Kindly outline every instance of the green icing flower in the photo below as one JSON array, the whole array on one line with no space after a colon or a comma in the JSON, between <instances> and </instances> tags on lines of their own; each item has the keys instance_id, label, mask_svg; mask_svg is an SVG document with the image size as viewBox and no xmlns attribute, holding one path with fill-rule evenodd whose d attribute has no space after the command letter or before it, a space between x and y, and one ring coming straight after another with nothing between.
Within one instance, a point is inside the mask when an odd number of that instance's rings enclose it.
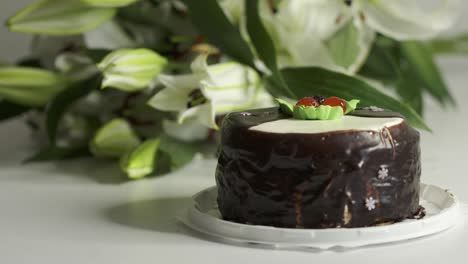
<instances>
[{"instance_id":1,"label":"green icing flower","mask_svg":"<svg viewBox=\"0 0 468 264\"><path fill-rule=\"evenodd\" d=\"M276 100L279 104L280 109L284 114L289 115L299 120L334 120L342 118L346 114L350 113L356 109L357 105L360 101L355 99L348 101L344 101L346 105L346 112L344 112L342 107L338 106L321 105L317 107L313 106L301 106L294 105L284 100L276 98Z\"/></svg>"}]
</instances>

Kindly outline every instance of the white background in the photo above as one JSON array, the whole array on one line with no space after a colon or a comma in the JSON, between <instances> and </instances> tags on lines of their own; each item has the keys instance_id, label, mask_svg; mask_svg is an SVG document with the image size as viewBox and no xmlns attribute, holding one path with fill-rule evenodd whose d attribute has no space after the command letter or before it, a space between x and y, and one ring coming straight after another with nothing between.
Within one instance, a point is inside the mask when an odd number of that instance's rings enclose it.
<instances>
[{"instance_id":1,"label":"white background","mask_svg":"<svg viewBox=\"0 0 468 264\"><path fill-rule=\"evenodd\" d=\"M221 244L196 237L175 222L175 218L190 201L190 196L204 188L214 185L214 161L199 161L171 175L138 181L120 182L117 168L111 163L92 161L52 163L22 165L20 161L31 153L33 143L28 136L28 131L24 124L14 121L0 125L0 264L45 263L49 264L118 263L234 263L309 263L376 263L380 264L411 263L437 264L444 263L466 263L468 256L468 222L462 218L458 226L439 235L392 245L386 245L341 252L320 252L278 251L254 248L247 248ZM423 181L450 189L463 203L468 204L468 176L467 172L468 152L468 104L466 100L468 96L468 58L442 58L440 62L449 85L459 103L458 109L443 111L429 102L425 116L434 133L422 132ZM27 49L27 39L24 35L7 33L2 27L0 34L0 58L11 60L25 54ZM0 19L4 19L30 0L0 0ZM464 14L468 14L468 2L465 9ZM467 27L460 22L458 27Z\"/></svg>"},{"instance_id":2,"label":"white background","mask_svg":"<svg viewBox=\"0 0 468 264\"><path fill-rule=\"evenodd\" d=\"M20 9L26 6L30 3L35 2L32 0L0 0L0 60L5 61L12 62L20 56L27 55L28 52L30 36L24 34L18 33L12 33L8 31L4 23L7 18L13 15Z\"/></svg>"}]
</instances>

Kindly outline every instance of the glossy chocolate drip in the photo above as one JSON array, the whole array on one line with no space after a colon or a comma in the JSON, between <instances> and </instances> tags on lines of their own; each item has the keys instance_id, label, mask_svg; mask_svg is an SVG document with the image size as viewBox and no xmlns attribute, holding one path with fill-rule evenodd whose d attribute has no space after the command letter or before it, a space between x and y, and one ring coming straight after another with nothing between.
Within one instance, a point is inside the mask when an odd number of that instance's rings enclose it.
<instances>
[{"instance_id":1,"label":"glossy chocolate drip","mask_svg":"<svg viewBox=\"0 0 468 264\"><path fill-rule=\"evenodd\" d=\"M223 218L235 222L282 227L302 228L359 227L400 220L413 216L419 210L419 188L421 169L420 164L419 133L404 122L378 131L339 131L316 134L281 134L250 130L248 128L267 122L287 118L275 108L228 114L223 123L221 145L216 176L218 188L218 205ZM364 110L358 110L352 115L371 117L401 117L393 112L375 112Z\"/></svg>"}]
</instances>

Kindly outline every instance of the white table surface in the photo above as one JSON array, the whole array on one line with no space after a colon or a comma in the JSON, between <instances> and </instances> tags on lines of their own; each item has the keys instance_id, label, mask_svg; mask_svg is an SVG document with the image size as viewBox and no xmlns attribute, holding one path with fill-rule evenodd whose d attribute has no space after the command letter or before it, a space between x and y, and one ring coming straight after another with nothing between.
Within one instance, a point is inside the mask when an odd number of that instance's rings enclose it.
<instances>
[{"instance_id":1,"label":"white table surface","mask_svg":"<svg viewBox=\"0 0 468 264\"><path fill-rule=\"evenodd\" d=\"M384 245L339 252L317 252L283 251L241 247L208 241L193 235L175 220L192 195L204 188L214 185L215 160L198 161L173 174L162 177L129 182L121 182L116 165L87 161L20 165L21 159L31 153L31 144L26 127L21 122L13 121L0 125L0 263L114 263L343 263L422 263L468 263L468 221L461 220L459 226L438 235L397 244ZM445 187L453 191L463 203L468 203L468 102L463 101L468 99L468 58L442 59L447 80L459 101L459 109L445 112L429 103L426 115L428 122L434 130L433 134L422 132L423 181Z\"/></svg>"}]
</instances>

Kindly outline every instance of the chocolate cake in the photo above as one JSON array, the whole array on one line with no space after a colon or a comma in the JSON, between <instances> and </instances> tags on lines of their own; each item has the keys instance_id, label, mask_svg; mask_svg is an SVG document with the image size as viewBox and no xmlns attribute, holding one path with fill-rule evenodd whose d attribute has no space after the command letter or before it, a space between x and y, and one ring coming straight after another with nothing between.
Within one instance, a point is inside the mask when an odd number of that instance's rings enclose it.
<instances>
[{"instance_id":1,"label":"chocolate cake","mask_svg":"<svg viewBox=\"0 0 468 264\"><path fill-rule=\"evenodd\" d=\"M327 228L372 226L390 222L400 221L421 213L419 203L420 177L421 173L419 139L419 132L409 126L402 116L396 113L373 108L359 109L337 120L296 120L284 114L277 108L262 109L228 114L223 121L216 178L218 189L218 205L223 219L246 224L293 228Z\"/></svg>"}]
</instances>

